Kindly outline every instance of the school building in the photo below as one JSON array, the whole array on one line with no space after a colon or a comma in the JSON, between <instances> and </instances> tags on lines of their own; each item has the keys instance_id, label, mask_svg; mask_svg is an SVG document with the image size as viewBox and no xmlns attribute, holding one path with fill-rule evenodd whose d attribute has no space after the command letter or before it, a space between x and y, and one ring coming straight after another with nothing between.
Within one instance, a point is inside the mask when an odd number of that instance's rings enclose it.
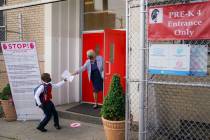
<instances>
[{"instance_id":1,"label":"school building","mask_svg":"<svg viewBox=\"0 0 210 140\"><path fill-rule=\"evenodd\" d=\"M0 2L0 4L15 5L12 10L6 10L0 13L1 40L12 41L28 41L32 40L36 41L40 68L41 72L50 72L55 82L61 80L61 73L66 69L73 73L76 70L83 64L86 59L86 51L91 48L104 57L105 78L104 83L104 93L100 94L100 103L106 95L112 73L120 73L123 85L127 92L126 101L126 133L128 139L159 139L163 140L182 139L201 139L206 140L210 138L210 113L210 97L209 74L202 77L189 75L185 76L152 74L146 73L149 69L149 50L152 44L165 44L172 45L177 44L181 45L185 44L209 47L209 38L201 39L197 35L192 41L188 38L167 40L166 37L159 40L153 41L149 40L147 32L149 20L150 17L154 23L159 22L156 14L161 13L159 9L163 8L181 11L187 11L191 18L182 19L183 21L194 17L208 14L208 10L202 14L202 10L209 9L209 4L208 0L176 0L172 1L164 0L132 0L128 1L122 0L69 0L57 2L60 0L50 0L54 3L49 2L38 4L31 0L8 0ZM83 102L92 103L93 99L88 79L87 78L87 72L82 75L76 77L73 82L53 92L53 99L56 105L64 104L74 102ZM0 56L0 90L8 81L7 75L2 54ZM209 73L209 51L201 58L198 64L202 62ZM152 16L148 17L147 10L150 8L157 8L159 11ZM17 8L21 2L37 5L35 6L24 6L24 8ZM161 31L162 28L153 28L154 30ZM192 15L196 8L198 10L196 14ZM209 18L203 18L202 22L206 21ZM205 65L202 61L207 58ZM200 9L195 7L202 5ZM201 34L209 31L204 30ZM164 64L161 60L160 64Z\"/></svg>"}]
</instances>

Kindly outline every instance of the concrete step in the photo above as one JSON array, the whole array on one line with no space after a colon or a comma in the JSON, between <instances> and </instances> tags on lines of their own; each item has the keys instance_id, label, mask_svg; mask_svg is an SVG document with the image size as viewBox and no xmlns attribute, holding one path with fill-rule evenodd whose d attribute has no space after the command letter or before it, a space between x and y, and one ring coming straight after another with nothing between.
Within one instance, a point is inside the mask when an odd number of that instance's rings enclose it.
<instances>
[{"instance_id":1,"label":"concrete step","mask_svg":"<svg viewBox=\"0 0 210 140\"><path fill-rule=\"evenodd\" d=\"M66 119L78 121L89 123L102 125L102 121L100 117L97 117L89 115L77 113L68 111L66 110L68 109L75 106L79 105L79 103L70 103L72 104L68 104L57 106L56 108L58 112L59 117Z\"/></svg>"}]
</instances>

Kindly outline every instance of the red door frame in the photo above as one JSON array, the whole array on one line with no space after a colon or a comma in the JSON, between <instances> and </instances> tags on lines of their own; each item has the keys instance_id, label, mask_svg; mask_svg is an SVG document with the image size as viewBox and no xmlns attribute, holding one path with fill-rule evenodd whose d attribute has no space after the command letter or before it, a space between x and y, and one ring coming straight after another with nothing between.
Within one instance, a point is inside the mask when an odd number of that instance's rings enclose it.
<instances>
[{"instance_id":1,"label":"red door frame","mask_svg":"<svg viewBox=\"0 0 210 140\"><path fill-rule=\"evenodd\" d=\"M82 64L84 64L87 58L86 53L87 49L95 49L98 45L100 49L99 53L104 59L104 89L103 94L99 93L99 99L98 103L101 104L103 103L103 98L107 95L109 86L111 81L111 78L114 73L118 73L121 77L121 81L124 91L125 89L125 75L126 55L126 35L125 30L115 30L107 29L103 32L91 32L83 33L83 38L82 59ZM93 103L94 103L94 101L92 93L92 86L88 79L88 75L87 72L83 72L82 77L82 102ZM110 52L109 47L110 47L110 43L112 43L123 46L119 50L120 56L116 55L116 50L113 51L115 52L114 56L116 60L121 62L120 66L115 67L110 65L116 65L116 62L112 64L111 63L109 59L111 55L107 52ZM107 65L107 61L109 62L109 66ZM108 76L107 73L111 73ZM115 48L119 48L119 46Z\"/></svg>"},{"instance_id":2,"label":"red door frame","mask_svg":"<svg viewBox=\"0 0 210 140\"><path fill-rule=\"evenodd\" d=\"M96 51L96 53L97 53L102 56L104 55L104 32L86 32L88 33L83 33L83 40L82 57L82 64L84 64L87 59L87 58L86 54L87 50L92 49ZM94 103L93 93L92 84L90 80L89 82L88 75L87 71L86 71L82 73L82 94L81 99L82 97L82 102L90 103ZM99 91L98 96L98 103L101 104L102 104L103 100L103 94L102 92L100 93Z\"/></svg>"}]
</instances>

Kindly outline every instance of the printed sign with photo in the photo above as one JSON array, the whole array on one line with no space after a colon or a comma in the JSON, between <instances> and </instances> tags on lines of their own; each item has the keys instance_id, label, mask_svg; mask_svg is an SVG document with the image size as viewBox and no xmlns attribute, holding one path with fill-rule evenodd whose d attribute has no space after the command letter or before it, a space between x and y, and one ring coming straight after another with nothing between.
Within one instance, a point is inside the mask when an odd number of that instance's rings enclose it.
<instances>
[{"instance_id":1,"label":"printed sign with photo","mask_svg":"<svg viewBox=\"0 0 210 140\"><path fill-rule=\"evenodd\" d=\"M169 75L194 76L206 76L207 74L208 53L208 47L205 45L199 45L179 44L153 44L150 46L149 53L149 73L152 74L165 74Z\"/></svg>"}]
</instances>

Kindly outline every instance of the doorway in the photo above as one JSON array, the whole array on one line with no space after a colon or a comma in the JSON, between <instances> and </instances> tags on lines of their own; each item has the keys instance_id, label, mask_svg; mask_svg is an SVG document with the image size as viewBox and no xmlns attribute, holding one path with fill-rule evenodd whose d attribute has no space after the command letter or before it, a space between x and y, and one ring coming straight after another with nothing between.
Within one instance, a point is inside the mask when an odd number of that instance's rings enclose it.
<instances>
[{"instance_id":1,"label":"doorway","mask_svg":"<svg viewBox=\"0 0 210 140\"><path fill-rule=\"evenodd\" d=\"M95 50L96 54L97 55L101 55L103 58L104 54L104 32L97 32L93 33L83 33L83 40L82 57L82 64L84 64L87 59L87 55L86 54L87 50L91 49ZM94 103L93 92L92 84L90 80L89 82L88 76L88 72L86 70L82 75L82 102L90 103ZM103 94L104 93L100 92L98 94L98 102L100 105L103 101Z\"/></svg>"},{"instance_id":2,"label":"doorway","mask_svg":"<svg viewBox=\"0 0 210 140\"><path fill-rule=\"evenodd\" d=\"M83 38L82 59L82 64L84 64L87 59L86 53L88 49L94 49L97 55L101 55L104 59L104 88L103 92L99 93L98 98L98 102L99 104L103 104L103 98L108 95L109 86L111 82L112 75L117 73L121 77L121 81L124 91L125 89L125 78L126 70L125 72L126 58L126 32L123 30L118 30L106 29L106 30L98 32L89 32L83 33ZM92 91L93 91L91 83L88 79L88 75L87 72L83 72L82 77L82 102L90 103L94 103L94 100Z\"/></svg>"}]
</instances>

